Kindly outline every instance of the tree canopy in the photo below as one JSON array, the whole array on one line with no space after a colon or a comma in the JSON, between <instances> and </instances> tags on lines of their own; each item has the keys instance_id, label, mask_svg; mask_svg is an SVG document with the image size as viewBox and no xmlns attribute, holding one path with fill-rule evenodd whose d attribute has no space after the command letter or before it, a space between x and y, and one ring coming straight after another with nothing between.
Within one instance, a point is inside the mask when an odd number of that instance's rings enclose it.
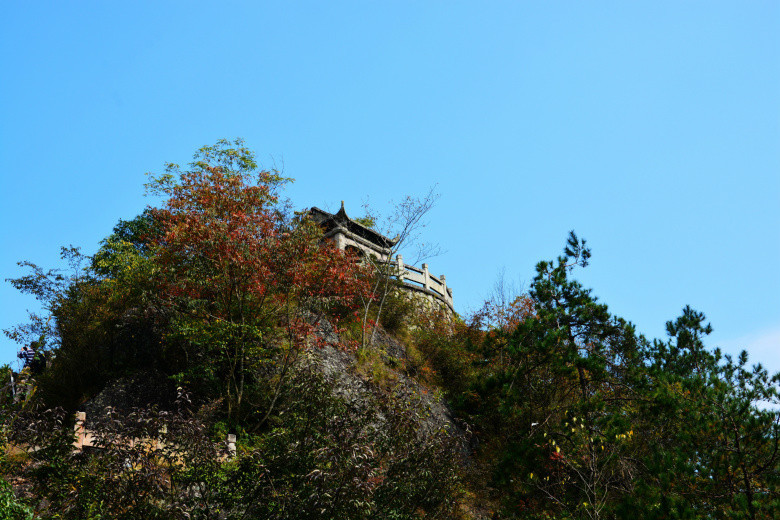
<instances>
[{"instance_id":1,"label":"tree canopy","mask_svg":"<svg viewBox=\"0 0 780 520\"><path fill-rule=\"evenodd\" d=\"M712 329L703 313L686 306L679 317L666 323L667 338L648 340L574 277L592 259L588 244L572 231L557 259L541 261L527 293L508 293L502 283L479 311L465 318L409 298L391 283L393 274L334 248L304 213L293 213L281 197L287 180L277 171L261 169L241 140L200 148L186 169L171 163L146 186L163 201L130 220L120 220L92 257L71 246L62 250L67 270L47 270L25 260L26 274L9 282L43 302L43 313L4 333L47 354L46 370L39 374L2 372L17 384L0 390L0 518L415 519L421 518L656 519L764 519L780 515L780 377L749 363L746 353L731 357L705 343ZM90 425L98 449L89 455L73 452L73 411L108 401ZM412 197L398 209L410 233L433 200L430 194L420 205ZM235 453L228 449L227 432L237 436Z\"/></svg>"}]
</instances>

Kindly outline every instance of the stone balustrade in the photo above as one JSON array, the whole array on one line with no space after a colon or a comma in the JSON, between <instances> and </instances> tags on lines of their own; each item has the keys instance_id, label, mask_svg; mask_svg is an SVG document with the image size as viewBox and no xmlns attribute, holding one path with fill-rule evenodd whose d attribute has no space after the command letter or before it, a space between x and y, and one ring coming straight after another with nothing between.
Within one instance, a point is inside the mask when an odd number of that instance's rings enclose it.
<instances>
[{"instance_id":1,"label":"stone balustrade","mask_svg":"<svg viewBox=\"0 0 780 520\"><path fill-rule=\"evenodd\" d=\"M86 428L86 412L77 412L74 427L75 440L73 446L75 452L80 453L86 448L99 448L93 431ZM122 441L128 448L138 444L146 446L151 450L158 450L164 448L165 445L158 439L125 439ZM227 458L230 459L234 458L236 454L236 434L228 434L226 438L227 446ZM160 433L167 433L165 425Z\"/></svg>"},{"instance_id":2,"label":"stone balustrade","mask_svg":"<svg viewBox=\"0 0 780 520\"><path fill-rule=\"evenodd\" d=\"M404 264L402 255L396 255L396 261L392 263L396 267L398 274L398 278L403 284L405 288L425 294L444 304L452 312L454 312L454 307L452 289L447 287L446 281L446 277L442 275L438 277L431 275L428 268L428 264L423 263L421 269L413 266Z\"/></svg>"},{"instance_id":3,"label":"stone balustrade","mask_svg":"<svg viewBox=\"0 0 780 520\"><path fill-rule=\"evenodd\" d=\"M391 255L398 244L399 236L390 239L370 227L365 226L347 217L342 200L341 209L335 215L317 208L311 208L308 216L323 229L323 241L330 241L340 250L349 251L374 263L393 267L397 277L409 291L424 295L432 302L443 304L449 311L454 313L452 290L447 287L445 275L437 277L430 274L427 264L422 264L421 269L405 264L401 255L397 255L394 261Z\"/></svg>"}]
</instances>

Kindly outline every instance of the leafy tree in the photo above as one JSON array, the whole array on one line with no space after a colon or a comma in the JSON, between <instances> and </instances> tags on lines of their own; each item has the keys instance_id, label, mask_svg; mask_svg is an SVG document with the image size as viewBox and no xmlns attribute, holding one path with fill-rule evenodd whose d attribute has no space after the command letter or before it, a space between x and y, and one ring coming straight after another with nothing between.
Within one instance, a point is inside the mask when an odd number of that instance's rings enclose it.
<instances>
[{"instance_id":1,"label":"leafy tree","mask_svg":"<svg viewBox=\"0 0 780 520\"><path fill-rule=\"evenodd\" d=\"M535 304L533 315L520 322L512 334L507 349L511 357L522 362L508 371L507 404L515 404L542 389L538 401L520 417L524 430L515 443L511 441L501 467L511 469L514 454L525 453L528 461L546 461L537 467L538 477L530 477L534 467L525 466L520 474L529 475L521 495L534 497L539 490L557 512L575 517L604 518L622 495L632 492L631 474L633 470L629 455L630 446L622 446L630 430L626 405L635 398L630 385L638 359L638 342L633 326L621 319L611 316L606 307L578 282L568 277L574 266L587 266L591 251L572 231L563 254L556 262L540 262L529 295ZM535 368L539 362L543 363L541 372Z\"/></svg>"},{"instance_id":2,"label":"leafy tree","mask_svg":"<svg viewBox=\"0 0 780 520\"><path fill-rule=\"evenodd\" d=\"M631 403L636 398L630 386L639 363L640 343L632 325L616 317L570 274L575 267L587 265L591 253L584 242L571 233L563 255L553 262L540 262L527 299L519 297L506 306L489 305L478 318L475 325L494 324L474 346L481 357L475 382L460 401L463 411L470 415L478 435L488 441L482 449L492 462L494 484L503 491L507 515L549 515L562 518L603 518L611 516L623 496L632 492L634 468L632 460Z\"/></svg>"},{"instance_id":3,"label":"leafy tree","mask_svg":"<svg viewBox=\"0 0 780 520\"><path fill-rule=\"evenodd\" d=\"M482 441L480 458L492 474L491 483L503 494L507 518L620 518L638 515L642 518L770 518L778 512L778 376L771 377L760 365L750 368L744 353L735 360L705 346L704 337L712 331L703 314L686 307L679 318L666 324L670 340L647 342L628 322L610 315L608 309L569 275L575 266L585 266L590 256L587 246L572 233L562 256L555 262L540 262L528 296L531 307L515 314L507 304L494 301L475 317L465 344L475 356L472 383L455 399Z\"/></svg>"},{"instance_id":4,"label":"leafy tree","mask_svg":"<svg viewBox=\"0 0 780 520\"><path fill-rule=\"evenodd\" d=\"M69 265L69 270L46 270L30 262L19 262L30 272L18 278L6 280L22 292L33 295L42 303L42 314L31 314L29 322L3 331L7 336L21 343L32 344L38 352L46 352L49 368L42 374L36 376L39 393L50 405L73 409L87 396L95 395L109 379L127 371L155 366L160 363L160 329L165 319L159 307L154 305L151 286L150 239L154 225L148 212L130 221L120 221L111 235L102 241L100 250L91 258L84 255L75 247L62 248L61 256Z\"/></svg>"},{"instance_id":5,"label":"leafy tree","mask_svg":"<svg viewBox=\"0 0 780 520\"><path fill-rule=\"evenodd\" d=\"M307 220L296 219L288 221L279 207L277 191L287 180L275 171L258 170L253 154L238 140L232 143L224 140L199 150L189 170L182 170L176 165L169 165L164 175L152 178L149 189L168 196L163 208L154 210L151 215L162 231L154 243L154 258L159 286L158 295L174 316L174 322L166 340L170 348L185 362L180 381L192 385L198 382L207 393L218 392L225 400L229 420L237 421L263 410L258 419L262 424L273 409L284 378L300 352L311 340L326 310L351 306L366 289L362 268L333 247L321 242L319 229ZM270 400L263 400L268 394L256 385L270 361L276 366L276 381L270 391Z\"/></svg>"},{"instance_id":6,"label":"leafy tree","mask_svg":"<svg viewBox=\"0 0 780 520\"><path fill-rule=\"evenodd\" d=\"M72 272L66 273L60 269L52 269L46 270L29 261L21 261L16 263L21 267L28 269L29 273L18 278L4 280L10 283L21 292L35 297L41 304L43 308L43 313L29 313L29 322L3 330L4 334L12 340L19 343L28 344L35 342L35 346L39 349L49 349L58 347L60 343L56 328L56 322L52 323L52 317L57 308L68 296L68 290L73 284L82 280L85 274L82 265L84 258L77 247L70 246L61 248L60 258L68 263Z\"/></svg>"},{"instance_id":7,"label":"leafy tree","mask_svg":"<svg viewBox=\"0 0 780 520\"><path fill-rule=\"evenodd\" d=\"M372 278L368 290L361 297L361 348L365 348L373 343L386 304L398 288L398 267L392 260L401 249L414 245L418 247L416 263L438 252L437 246L428 246L418 242L420 232L425 226L424 218L434 206L439 196L433 186L424 197L416 197L408 196L396 206L393 212L384 222L382 232L386 236L393 236L393 242L388 252L386 261L369 256L364 259L369 263ZM357 220L362 224L372 228L376 227L379 217L367 209L367 215Z\"/></svg>"},{"instance_id":8,"label":"leafy tree","mask_svg":"<svg viewBox=\"0 0 780 520\"><path fill-rule=\"evenodd\" d=\"M686 307L680 317L667 323L668 342L656 341L649 350L648 387L643 391L652 398L643 401L640 414L645 443L653 447L643 454L643 464L647 469L636 497L648 506L648 518L769 518L777 515L780 466L778 459L778 386L780 374L771 377L760 365L748 369L747 354L743 351L737 360L706 349L703 338L712 331L703 314Z\"/></svg>"},{"instance_id":9,"label":"leafy tree","mask_svg":"<svg viewBox=\"0 0 780 520\"><path fill-rule=\"evenodd\" d=\"M161 231L159 223L154 220L152 208L146 208L142 214L128 221L121 219L113 229L113 233L101 241L99 250L91 259L91 270L96 276L108 279L120 276L136 261L148 258L151 254L153 241L158 238Z\"/></svg>"}]
</instances>

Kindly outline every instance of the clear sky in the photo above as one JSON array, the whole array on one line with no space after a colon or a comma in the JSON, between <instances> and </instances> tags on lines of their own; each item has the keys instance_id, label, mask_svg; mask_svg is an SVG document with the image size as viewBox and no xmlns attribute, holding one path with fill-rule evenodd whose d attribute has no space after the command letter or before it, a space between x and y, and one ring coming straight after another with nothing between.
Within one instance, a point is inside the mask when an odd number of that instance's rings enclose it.
<instances>
[{"instance_id":1,"label":"clear sky","mask_svg":"<svg viewBox=\"0 0 780 520\"><path fill-rule=\"evenodd\" d=\"M0 49L3 59L0 81L0 279L21 275L15 261L26 259L48 267L57 267L59 246L73 244L92 254L119 218L133 218L149 201L143 197L144 172L161 170L166 161L186 163L197 148L221 138L243 137L265 165L278 164L296 181L287 192L298 208L317 206L335 210L343 198L348 213L357 216L365 199L383 212L406 194L419 195L435 184L442 197L430 216L424 239L439 243L447 252L428 263L435 274L446 274L461 313L477 308L500 272L528 286L537 261L558 255L571 228L590 242L593 263L578 275L616 313L632 321L649 337L663 337L665 321L676 317L686 303L706 313L715 330L709 343L734 352L747 347L753 360L780 369L780 2L654 1L637 2L367 2L3 2L0 8ZM4 282L0 288L0 329L18 322L37 305ZM1 338L0 363L13 360L17 346Z\"/></svg>"}]
</instances>

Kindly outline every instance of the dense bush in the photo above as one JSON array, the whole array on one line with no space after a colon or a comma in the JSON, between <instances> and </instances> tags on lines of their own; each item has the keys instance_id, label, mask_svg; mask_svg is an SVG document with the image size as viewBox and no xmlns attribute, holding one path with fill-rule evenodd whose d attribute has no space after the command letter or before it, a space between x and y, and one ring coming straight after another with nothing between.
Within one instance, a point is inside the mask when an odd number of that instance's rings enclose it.
<instances>
[{"instance_id":1,"label":"dense bush","mask_svg":"<svg viewBox=\"0 0 780 520\"><path fill-rule=\"evenodd\" d=\"M111 412L94 425L96 448L82 454L72 452L73 430L63 410L19 412L10 427L10 441L19 448L27 448L29 458L14 470L32 483L31 495L38 517L77 519L102 518L276 519L453 518L458 496L455 441L447 431L424 429L426 408L410 397L373 395L356 401L337 396L318 370L309 366L296 369L284 389L276 412L267 431L241 434L237 456L230 459L220 429L209 428L209 407L194 415L185 396L179 398L176 411L139 410L123 415Z\"/></svg>"}]
</instances>

